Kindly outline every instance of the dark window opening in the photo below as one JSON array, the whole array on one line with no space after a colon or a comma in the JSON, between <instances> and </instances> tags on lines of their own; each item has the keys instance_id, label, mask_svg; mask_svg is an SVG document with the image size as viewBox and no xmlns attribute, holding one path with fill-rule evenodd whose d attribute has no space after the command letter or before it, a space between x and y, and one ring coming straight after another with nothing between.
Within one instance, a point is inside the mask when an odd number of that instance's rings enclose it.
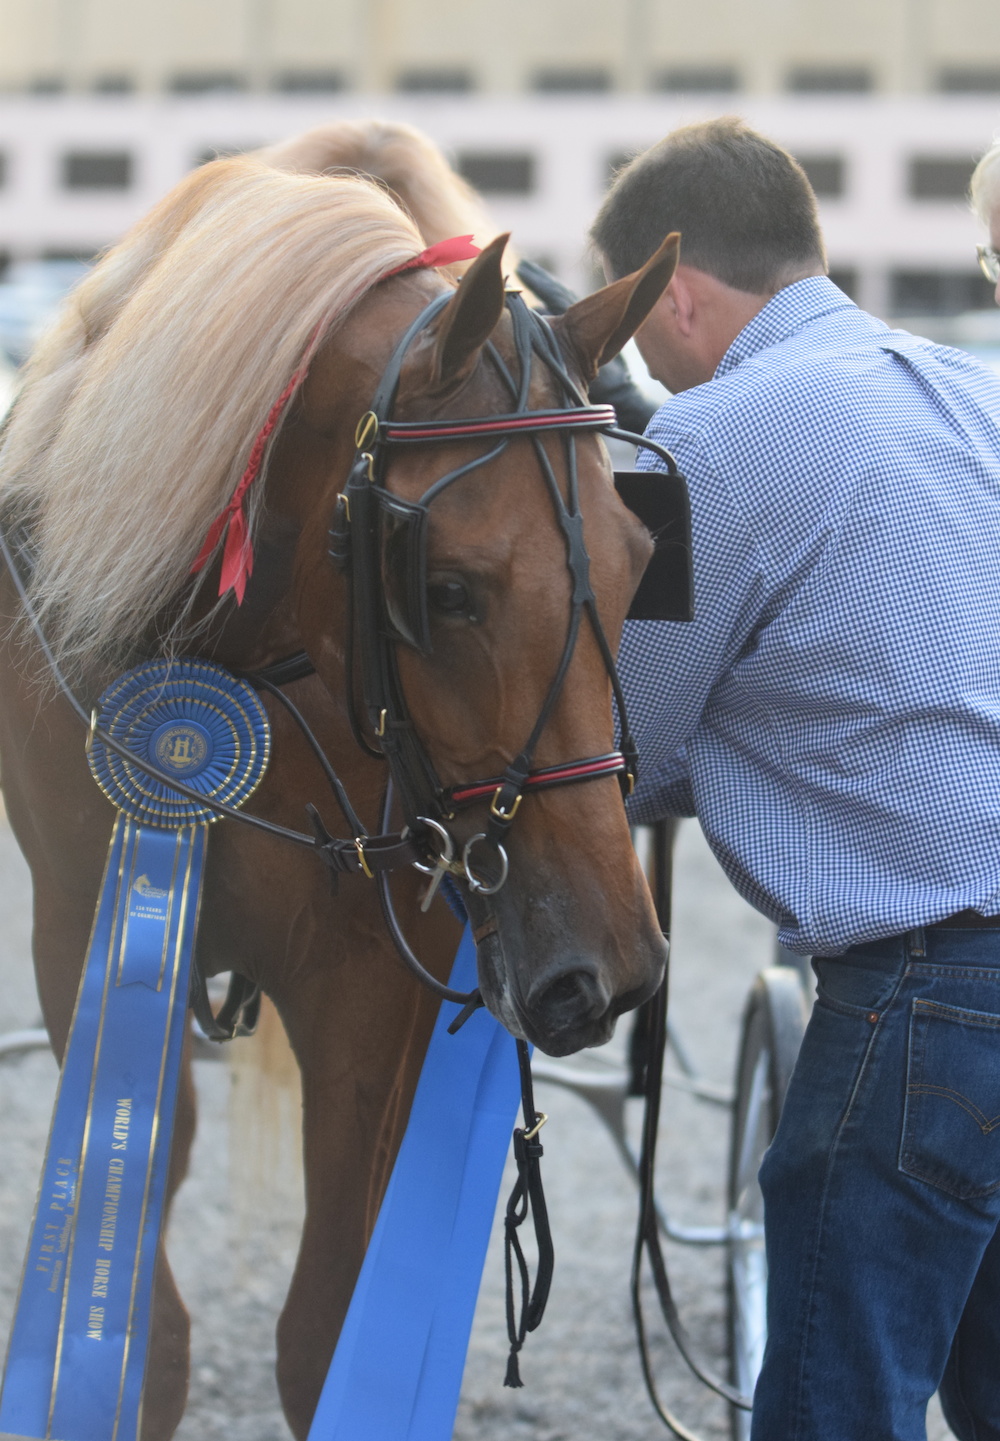
<instances>
[{"instance_id":1,"label":"dark window opening","mask_svg":"<svg viewBox=\"0 0 1000 1441\"><path fill-rule=\"evenodd\" d=\"M559 69L543 69L535 74L531 88L542 93L570 94L585 93L603 93L611 90L612 84L610 72L602 68Z\"/></svg>"},{"instance_id":2,"label":"dark window opening","mask_svg":"<svg viewBox=\"0 0 1000 1441\"><path fill-rule=\"evenodd\" d=\"M518 152L462 152L456 156L456 168L466 181L477 190L485 194L529 195L534 192L536 183L536 160L534 154Z\"/></svg>"},{"instance_id":3,"label":"dark window opening","mask_svg":"<svg viewBox=\"0 0 1000 1441\"><path fill-rule=\"evenodd\" d=\"M817 196L823 198L838 198L844 195L846 187L846 165L843 157L830 155L800 155L796 157Z\"/></svg>"},{"instance_id":4,"label":"dark window opening","mask_svg":"<svg viewBox=\"0 0 1000 1441\"><path fill-rule=\"evenodd\" d=\"M1000 94L1000 67L994 66L982 67L945 67L939 72L938 87L941 92L956 94Z\"/></svg>"},{"instance_id":5,"label":"dark window opening","mask_svg":"<svg viewBox=\"0 0 1000 1441\"><path fill-rule=\"evenodd\" d=\"M859 66L798 66L789 71L786 84L788 90L799 93L863 93L871 91L874 87L873 75L867 67Z\"/></svg>"},{"instance_id":6,"label":"dark window opening","mask_svg":"<svg viewBox=\"0 0 1000 1441\"><path fill-rule=\"evenodd\" d=\"M413 69L402 72L397 79L396 86L397 90L408 93L427 93L462 94L471 92L474 88L473 76L468 70L457 68L443 67L439 68Z\"/></svg>"},{"instance_id":7,"label":"dark window opening","mask_svg":"<svg viewBox=\"0 0 1000 1441\"><path fill-rule=\"evenodd\" d=\"M64 188L74 190L126 190L131 186L133 175L133 156L127 152L87 152L69 152L62 157L62 183Z\"/></svg>"},{"instance_id":8,"label":"dark window opening","mask_svg":"<svg viewBox=\"0 0 1000 1441\"><path fill-rule=\"evenodd\" d=\"M260 148L261 142L255 142L242 145L214 146L207 146L196 154L194 164L200 166L219 159L224 159L242 155Z\"/></svg>"},{"instance_id":9,"label":"dark window opening","mask_svg":"<svg viewBox=\"0 0 1000 1441\"><path fill-rule=\"evenodd\" d=\"M734 66L681 66L668 68L654 75L652 85L654 89L671 93L729 93L738 90L740 85L738 72Z\"/></svg>"},{"instance_id":10,"label":"dark window opening","mask_svg":"<svg viewBox=\"0 0 1000 1441\"><path fill-rule=\"evenodd\" d=\"M345 78L340 72L331 70L295 70L283 71L274 77L274 88L282 93L316 94L336 93L346 88Z\"/></svg>"},{"instance_id":11,"label":"dark window opening","mask_svg":"<svg viewBox=\"0 0 1000 1441\"><path fill-rule=\"evenodd\" d=\"M182 72L172 77L168 87L173 93L181 95L197 95L240 92L246 88L244 78L234 72L217 71L219 72Z\"/></svg>"},{"instance_id":12,"label":"dark window opening","mask_svg":"<svg viewBox=\"0 0 1000 1441\"><path fill-rule=\"evenodd\" d=\"M890 279L891 313L896 316L913 315L954 315L965 311L988 309L994 304L994 288L980 273L966 271L901 270L892 272Z\"/></svg>"},{"instance_id":13,"label":"dark window opening","mask_svg":"<svg viewBox=\"0 0 1000 1441\"><path fill-rule=\"evenodd\" d=\"M964 200L967 194L975 162L972 158L962 156L942 157L918 157L911 158L908 164L907 193L916 200Z\"/></svg>"},{"instance_id":14,"label":"dark window opening","mask_svg":"<svg viewBox=\"0 0 1000 1441\"><path fill-rule=\"evenodd\" d=\"M67 87L66 82L63 78L56 76L39 76L29 83L28 88L29 93L39 95L55 95L65 93Z\"/></svg>"},{"instance_id":15,"label":"dark window opening","mask_svg":"<svg viewBox=\"0 0 1000 1441\"><path fill-rule=\"evenodd\" d=\"M83 264L90 265L98 258L101 252L96 250L83 248L56 248L45 248L41 253L41 259L48 262L69 263L78 265Z\"/></svg>"},{"instance_id":16,"label":"dark window opening","mask_svg":"<svg viewBox=\"0 0 1000 1441\"><path fill-rule=\"evenodd\" d=\"M128 75L108 74L96 78L93 84L93 91L98 94L111 95L131 94L135 89L135 83Z\"/></svg>"},{"instance_id":17,"label":"dark window opening","mask_svg":"<svg viewBox=\"0 0 1000 1441\"><path fill-rule=\"evenodd\" d=\"M859 285L858 271L854 268L833 266L828 273L829 279L836 285L851 299L857 302Z\"/></svg>"}]
</instances>

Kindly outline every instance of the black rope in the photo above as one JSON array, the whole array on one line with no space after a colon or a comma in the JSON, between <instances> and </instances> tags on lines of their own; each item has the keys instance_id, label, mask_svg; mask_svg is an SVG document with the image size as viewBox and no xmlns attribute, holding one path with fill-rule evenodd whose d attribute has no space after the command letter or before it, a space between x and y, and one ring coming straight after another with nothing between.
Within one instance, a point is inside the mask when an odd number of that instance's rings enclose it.
<instances>
[{"instance_id":1,"label":"black rope","mask_svg":"<svg viewBox=\"0 0 1000 1441\"><path fill-rule=\"evenodd\" d=\"M516 1042L520 1076L524 1125L513 1131L513 1152L517 1170L517 1178L507 1204L504 1226L505 1232L506 1317L510 1347L504 1385L515 1388L522 1386L518 1358L528 1332L535 1330L542 1320L549 1295L554 1267L554 1252L539 1164L544 1151L538 1136L546 1118L535 1110L529 1048L523 1039ZM528 1266L517 1232L531 1211L537 1250L535 1284L531 1286ZM516 1265L520 1294L519 1312L515 1299L514 1271Z\"/></svg>"}]
</instances>

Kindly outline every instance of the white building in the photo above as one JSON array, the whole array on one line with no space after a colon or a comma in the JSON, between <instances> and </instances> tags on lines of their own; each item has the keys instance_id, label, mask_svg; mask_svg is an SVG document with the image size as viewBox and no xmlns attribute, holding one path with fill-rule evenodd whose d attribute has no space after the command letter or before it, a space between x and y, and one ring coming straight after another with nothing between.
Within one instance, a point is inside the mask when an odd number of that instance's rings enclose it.
<instances>
[{"instance_id":1,"label":"white building","mask_svg":"<svg viewBox=\"0 0 1000 1441\"><path fill-rule=\"evenodd\" d=\"M818 190L832 270L863 305L881 314L948 313L990 304L990 287L979 278L972 247L982 236L963 199L969 172L1000 123L1000 98L947 96L740 96L723 105L717 97L624 96L299 96L249 95L0 97L0 251L10 258L93 254L114 240L192 166L211 154L255 147L332 118L375 114L408 120L428 132L486 194L498 223L512 230L522 252L547 262L575 286L590 283L585 237L614 166L680 123L729 110L739 113L802 158Z\"/></svg>"},{"instance_id":2,"label":"white building","mask_svg":"<svg viewBox=\"0 0 1000 1441\"><path fill-rule=\"evenodd\" d=\"M834 275L867 307L885 315L951 313L990 305L991 289L978 275L972 247L981 236L963 198L973 163L1000 126L1000 6L985 0L759 0L614 0L508 0L501 10L483 0L115 0L0 0L0 260L92 254L110 243L188 169L209 154L255 147L337 116L383 115L408 120L427 131L486 194L499 223L512 229L522 252L548 262L571 284L591 283L584 239L614 165L682 122L724 112L740 113L802 158L818 192Z\"/></svg>"}]
</instances>

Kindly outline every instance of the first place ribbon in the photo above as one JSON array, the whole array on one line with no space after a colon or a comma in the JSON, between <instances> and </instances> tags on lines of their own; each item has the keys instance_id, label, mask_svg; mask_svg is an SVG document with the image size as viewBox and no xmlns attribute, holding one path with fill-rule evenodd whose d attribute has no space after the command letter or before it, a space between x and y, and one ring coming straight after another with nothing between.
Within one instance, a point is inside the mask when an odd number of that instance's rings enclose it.
<instances>
[{"instance_id":1,"label":"first place ribbon","mask_svg":"<svg viewBox=\"0 0 1000 1441\"><path fill-rule=\"evenodd\" d=\"M118 810L63 1067L0 1397L0 1431L24 1437L87 1441L137 1441L150 1325L152 1293L187 1015L189 976L195 940L208 824L214 813L164 786L96 742L91 752L92 774ZM134 753L215 799L239 806L256 787L266 768L269 740L266 716L254 691L216 665L187 660L151 663L122 676L101 698L100 725Z\"/></svg>"}]
</instances>

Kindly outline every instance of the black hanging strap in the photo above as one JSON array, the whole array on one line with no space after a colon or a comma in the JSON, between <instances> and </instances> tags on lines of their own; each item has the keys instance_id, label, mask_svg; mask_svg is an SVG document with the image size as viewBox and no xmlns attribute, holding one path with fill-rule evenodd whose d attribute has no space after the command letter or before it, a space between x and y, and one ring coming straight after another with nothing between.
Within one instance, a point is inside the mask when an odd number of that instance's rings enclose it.
<instances>
[{"instance_id":1,"label":"black hanging strap","mask_svg":"<svg viewBox=\"0 0 1000 1441\"><path fill-rule=\"evenodd\" d=\"M248 1036L254 1033L259 1017L261 994L259 986L248 978L235 971L231 973L226 997L218 1013L214 1013L208 995L206 980L195 959L191 972L189 1002L199 1026L208 1040L219 1042L229 1041L238 1036Z\"/></svg>"},{"instance_id":2,"label":"black hanging strap","mask_svg":"<svg viewBox=\"0 0 1000 1441\"><path fill-rule=\"evenodd\" d=\"M643 1374L652 1403L661 1420L680 1441L698 1441L697 1437L674 1416L661 1401L652 1372L641 1297L641 1280L644 1253L648 1256L654 1284L662 1313L675 1344L693 1373L714 1392L734 1406L748 1411L752 1402L735 1388L713 1374L697 1355L696 1348L679 1315L672 1293L660 1241L655 1195L655 1167L666 1034L668 979L666 973L659 989L648 1004L648 1026L644 1074L645 1106L639 1168L640 1205L631 1279L632 1304Z\"/></svg>"},{"instance_id":3,"label":"black hanging strap","mask_svg":"<svg viewBox=\"0 0 1000 1441\"><path fill-rule=\"evenodd\" d=\"M513 1130L513 1149L517 1170L517 1179L508 1201L505 1218L506 1313L510 1349L504 1386L521 1387L518 1356L528 1332L536 1329L542 1320L550 1291L554 1265L554 1252L540 1170L543 1148L538 1134L548 1117L535 1111L529 1049L526 1042L518 1039L516 1043L520 1074L524 1125ZM530 1285L529 1270L517 1232L531 1210L537 1250L537 1264L534 1288ZM520 1289L520 1315L516 1314L514 1290L514 1268L516 1264Z\"/></svg>"}]
</instances>

